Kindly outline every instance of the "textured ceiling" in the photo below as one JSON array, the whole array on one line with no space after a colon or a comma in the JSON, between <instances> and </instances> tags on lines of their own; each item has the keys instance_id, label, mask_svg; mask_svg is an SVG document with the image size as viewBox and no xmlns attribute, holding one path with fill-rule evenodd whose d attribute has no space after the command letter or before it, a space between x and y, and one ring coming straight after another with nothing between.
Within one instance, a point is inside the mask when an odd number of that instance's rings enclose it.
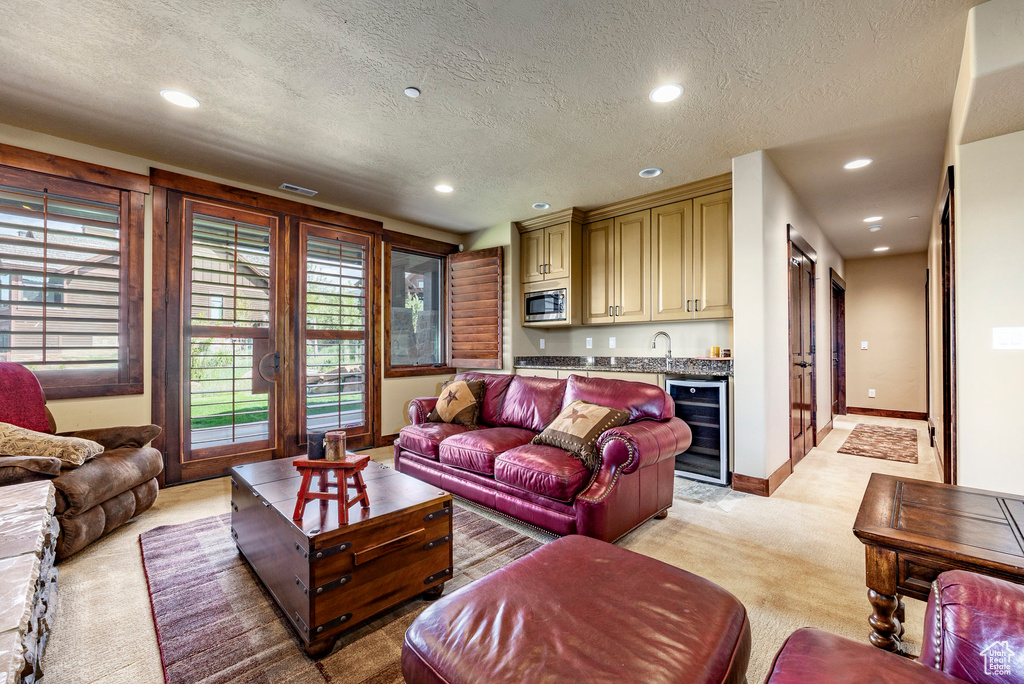
<instances>
[{"instance_id":1,"label":"textured ceiling","mask_svg":"<svg viewBox=\"0 0 1024 684\"><path fill-rule=\"evenodd\" d=\"M935 192L968 9L979 0L413 0L322 2L295 0L21 0L0 5L0 121L268 188L286 181L320 190L320 200L461 232L536 215L529 204L544 200L556 208L597 205L729 171L731 157L766 148L847 257L867 248L850 232L869 213L928 216ZM175 109L157 95L166 86L184 89L202 100L198 110ZM665 80L684 84L684 97L658 106L646 94ZM924 249L926 226L906 225L885 228L907 232L906 249ZM850 156L875 156L877 163L855 175L835 169ZM666 169L660 178L643 181L636 172L652 164ZM416 101L401 94L411 84L423 89ZM442 181L456 191L444 197L431 188Z\"/></svg>"}]
</instances>

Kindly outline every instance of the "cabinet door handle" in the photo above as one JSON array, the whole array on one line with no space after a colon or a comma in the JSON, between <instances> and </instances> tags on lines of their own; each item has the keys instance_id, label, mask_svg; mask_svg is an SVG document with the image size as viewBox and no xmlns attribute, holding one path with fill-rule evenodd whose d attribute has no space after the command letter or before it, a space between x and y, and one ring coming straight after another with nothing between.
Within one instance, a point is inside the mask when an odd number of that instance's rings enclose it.
<instances>
[{"instance_id":1,"label":"cabinet door handle","mask_svg":"<svg viewBox=\"0 0 1024 684\"><path fill-rule=\"evenodd\" d=\"M608 311L608 315L609 317L613 317L614 315L614 307L610 305Z\"/></svg>"},{"instance_id":2,"label":"cabinet door handle","mask_svg":"<svg viewBox=\"0 0 1024 684\"><path fill-rule=\"evenodd\" d=\"M688 299L686 303L686 312L691 312L691 300Z\"/></svg>"},{"instance_id":3,"label":"cabinet door handle","mask_svg":"<svg viewBox=\"0 0 1024 684\"><path fill-rule=\"evenodd\" d=\"M620 316L621 314L621 307L618 305L616 305L615 308L615 314L616 316Z\"/></svg>"},{"instance_id":4,"label":"cabinet door handle","mask_svg":"<svg viewBox=\"0 0 1024 684\"><path fill-rule=\"evenodd\" d=\"M545 264L545 274L550 273L550 264Z\"/></svg>"},{"instance_id":5,"label":"cabinet door handle","mask_svg":"<svg viewBox=\"0 0 1024 684\"><path fill-rule=\"evenodd\" d=\"M700 306L700 300L695 298L694 303L694 309L696 313L696 311L700 311L702 310Z\"/></svg>"}]
</instances>

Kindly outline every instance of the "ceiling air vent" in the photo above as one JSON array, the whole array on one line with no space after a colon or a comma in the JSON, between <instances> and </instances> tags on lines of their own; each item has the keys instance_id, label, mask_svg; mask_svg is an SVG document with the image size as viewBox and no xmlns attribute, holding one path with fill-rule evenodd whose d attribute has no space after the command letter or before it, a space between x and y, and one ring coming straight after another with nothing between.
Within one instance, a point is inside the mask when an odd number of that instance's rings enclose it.
<instances>
[{"instance_id":1,"label":"ceiling air vent","mask_svg":"<svg viewBox=\"0 0 1024 684\"><path fill-rule=\"evenodd\" d=\"M311 197L319 193L318 191L287 183L282 183L279 187L279 189L299 194L304 196Z\"/></svg>"}]
</instances>

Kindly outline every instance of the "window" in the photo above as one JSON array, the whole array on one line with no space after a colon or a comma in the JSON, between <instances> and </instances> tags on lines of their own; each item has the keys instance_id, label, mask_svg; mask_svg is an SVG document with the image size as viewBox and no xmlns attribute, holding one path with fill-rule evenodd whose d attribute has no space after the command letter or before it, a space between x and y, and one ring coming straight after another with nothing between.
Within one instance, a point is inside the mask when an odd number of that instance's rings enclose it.
<instances>
[{"instance_id":1,"label":"window","mask_svg":"<svg viewBox=\"0 0 1024 684\"><path fill-rule=\"evenodd\" d=\"M398 247L385 243L385 276L384 283L386 368L384 376L393 377L413 375L452 373L453 369L448 366L444 331L446 322L445 307L446 256Z\"/></svg>"},{"instance_id":2,"label":"window","mask_svg":"<svg viewBox=\"0 0 1024 684\"><path fill-rule=\"evenodd\" d=\"M50 398L78 397L142 393L142 246L143 196L133 188L149 185L130 174L0 146L4 160L24 160L32 170L0 166L0 360L21 363L34 371ZM76 180L38 172L52 166L54 171L68 169ZM101 184L76 179L92 176L104 179ZM120 179L126 187L109 187Z\"/></svg>"}]
</instances>

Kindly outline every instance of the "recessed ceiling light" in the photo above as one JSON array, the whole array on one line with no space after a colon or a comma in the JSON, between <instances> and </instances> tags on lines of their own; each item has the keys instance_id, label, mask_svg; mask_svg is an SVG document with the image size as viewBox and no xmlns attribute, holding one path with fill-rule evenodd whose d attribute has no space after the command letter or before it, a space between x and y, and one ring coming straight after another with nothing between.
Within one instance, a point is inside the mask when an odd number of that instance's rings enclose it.
<instances>
[{"instance_id":1,"label":"recessed ceiling light","mask_svg":"<svg viewBox=\"0 0 1024 684\"><path fill-rule=\"evenodd\" d=\"M176 105L187 108L196 108L200 106L199 100L190 94L176 89L163 89L159 92L164 99Z\"/></svg>"},{"instance_id":2,"label":"recessed ceiling light","mask_svg":"<svg viewBox=\"0 0 1024 684\"><path fill-rule=\"evenodd\" d=\"M421 92L418 88L409 86L404 89L404 94L411 98L416 98L420 96Z\"/></svg>"},{"instance_id":3,"label":"recessed ceiling light","mask_svg":"<svg viewBox=\"0 0 1024 684\"><path fill-rule=\"evenodd\" d=\"M437 192L444 193L449 193L453 192L453 187L449 185L445 184L439 184L434 186L434 188Z\"/></svg>"},{"instance_id":4,"label":"recessed ceiling light","mask_svg":"<svg viewBox=\"0 0 1024 684\"><path fill-rule=\"evenodd\" d=\"M678 98L683 92L683 87L675 83L666 83L658 86L650 92L649 97L652 101L659 103L669 102Z\"/></svg>"},{"instance_id":5,"label":"recessed ceiling light","mask_svg":"<svg viewBox=\"0 0 1024 684\"><path fill-rule=\"evenodd\" d=\"M882 226L880 224L877 224L869 226L869 231L872 232L877 232L881 230Z\"/></svg>"},{"instance_id":6,"label":"recessed ceiling light","mask_svg":"<svg viewBox=\"0 0 1024 684\"><path fill-rule=\"evenodd\" d=\"M643 178L652 178L660 175L664 172L661 168L655 167L649 167L644 169L639 172L639 176Z\"/></svg>"},{"instance_id":7,"label":"recessed ceiling light","mask_svg":"<svg viewBox=\"0 0 1024 684\"><path fill-rule=\"evenodd\" d=\"M921 217L917 215L913 215L908 217L908 220L916 220L920 218Z\"/></svg>"},{"instance_id":8,"label":"recessed ceiling light","mask_svg":"<svg viewBox=\"0 0 1024 684\"><path fill-rule=\"evenodd\" d=\"M862 168L872 163L873 160L870 158L862 158L853 160L844 164L844 168L850 170Z\"/></svg>"},{"instance_id":9,"label":"recessed ceiling light","mask_svg":"<svg viewBox=\"0 0 1024 684\"><path fill-rule=\"evenodd\" d=\"M884 218L881 216L872 216L864 219L862 220L866 223L871 223L879 221L880 221Z\"/></svg>"},{"instance_id":10,"label":"recessed ceiling light","mask_svg":"<svg viewBox=\"0 0 1024 684\"><path fill-rule=\"evenodd\" d=\"M550 208L550 204L545 202L537 202L532 205L533 208L539 210L545 210Z\"/></svg>"},{"instance_id":11,"label":"recessed ceiling light","mask_svg":"<svg viewBox=\"0 0 1024 684\"><path fill-rule=\"evenodd\" d=\"M877 247L872 251L879 252L884 252L889 250L890 249L887 245L882 247Z\"/></svg>"}]
</instances>

